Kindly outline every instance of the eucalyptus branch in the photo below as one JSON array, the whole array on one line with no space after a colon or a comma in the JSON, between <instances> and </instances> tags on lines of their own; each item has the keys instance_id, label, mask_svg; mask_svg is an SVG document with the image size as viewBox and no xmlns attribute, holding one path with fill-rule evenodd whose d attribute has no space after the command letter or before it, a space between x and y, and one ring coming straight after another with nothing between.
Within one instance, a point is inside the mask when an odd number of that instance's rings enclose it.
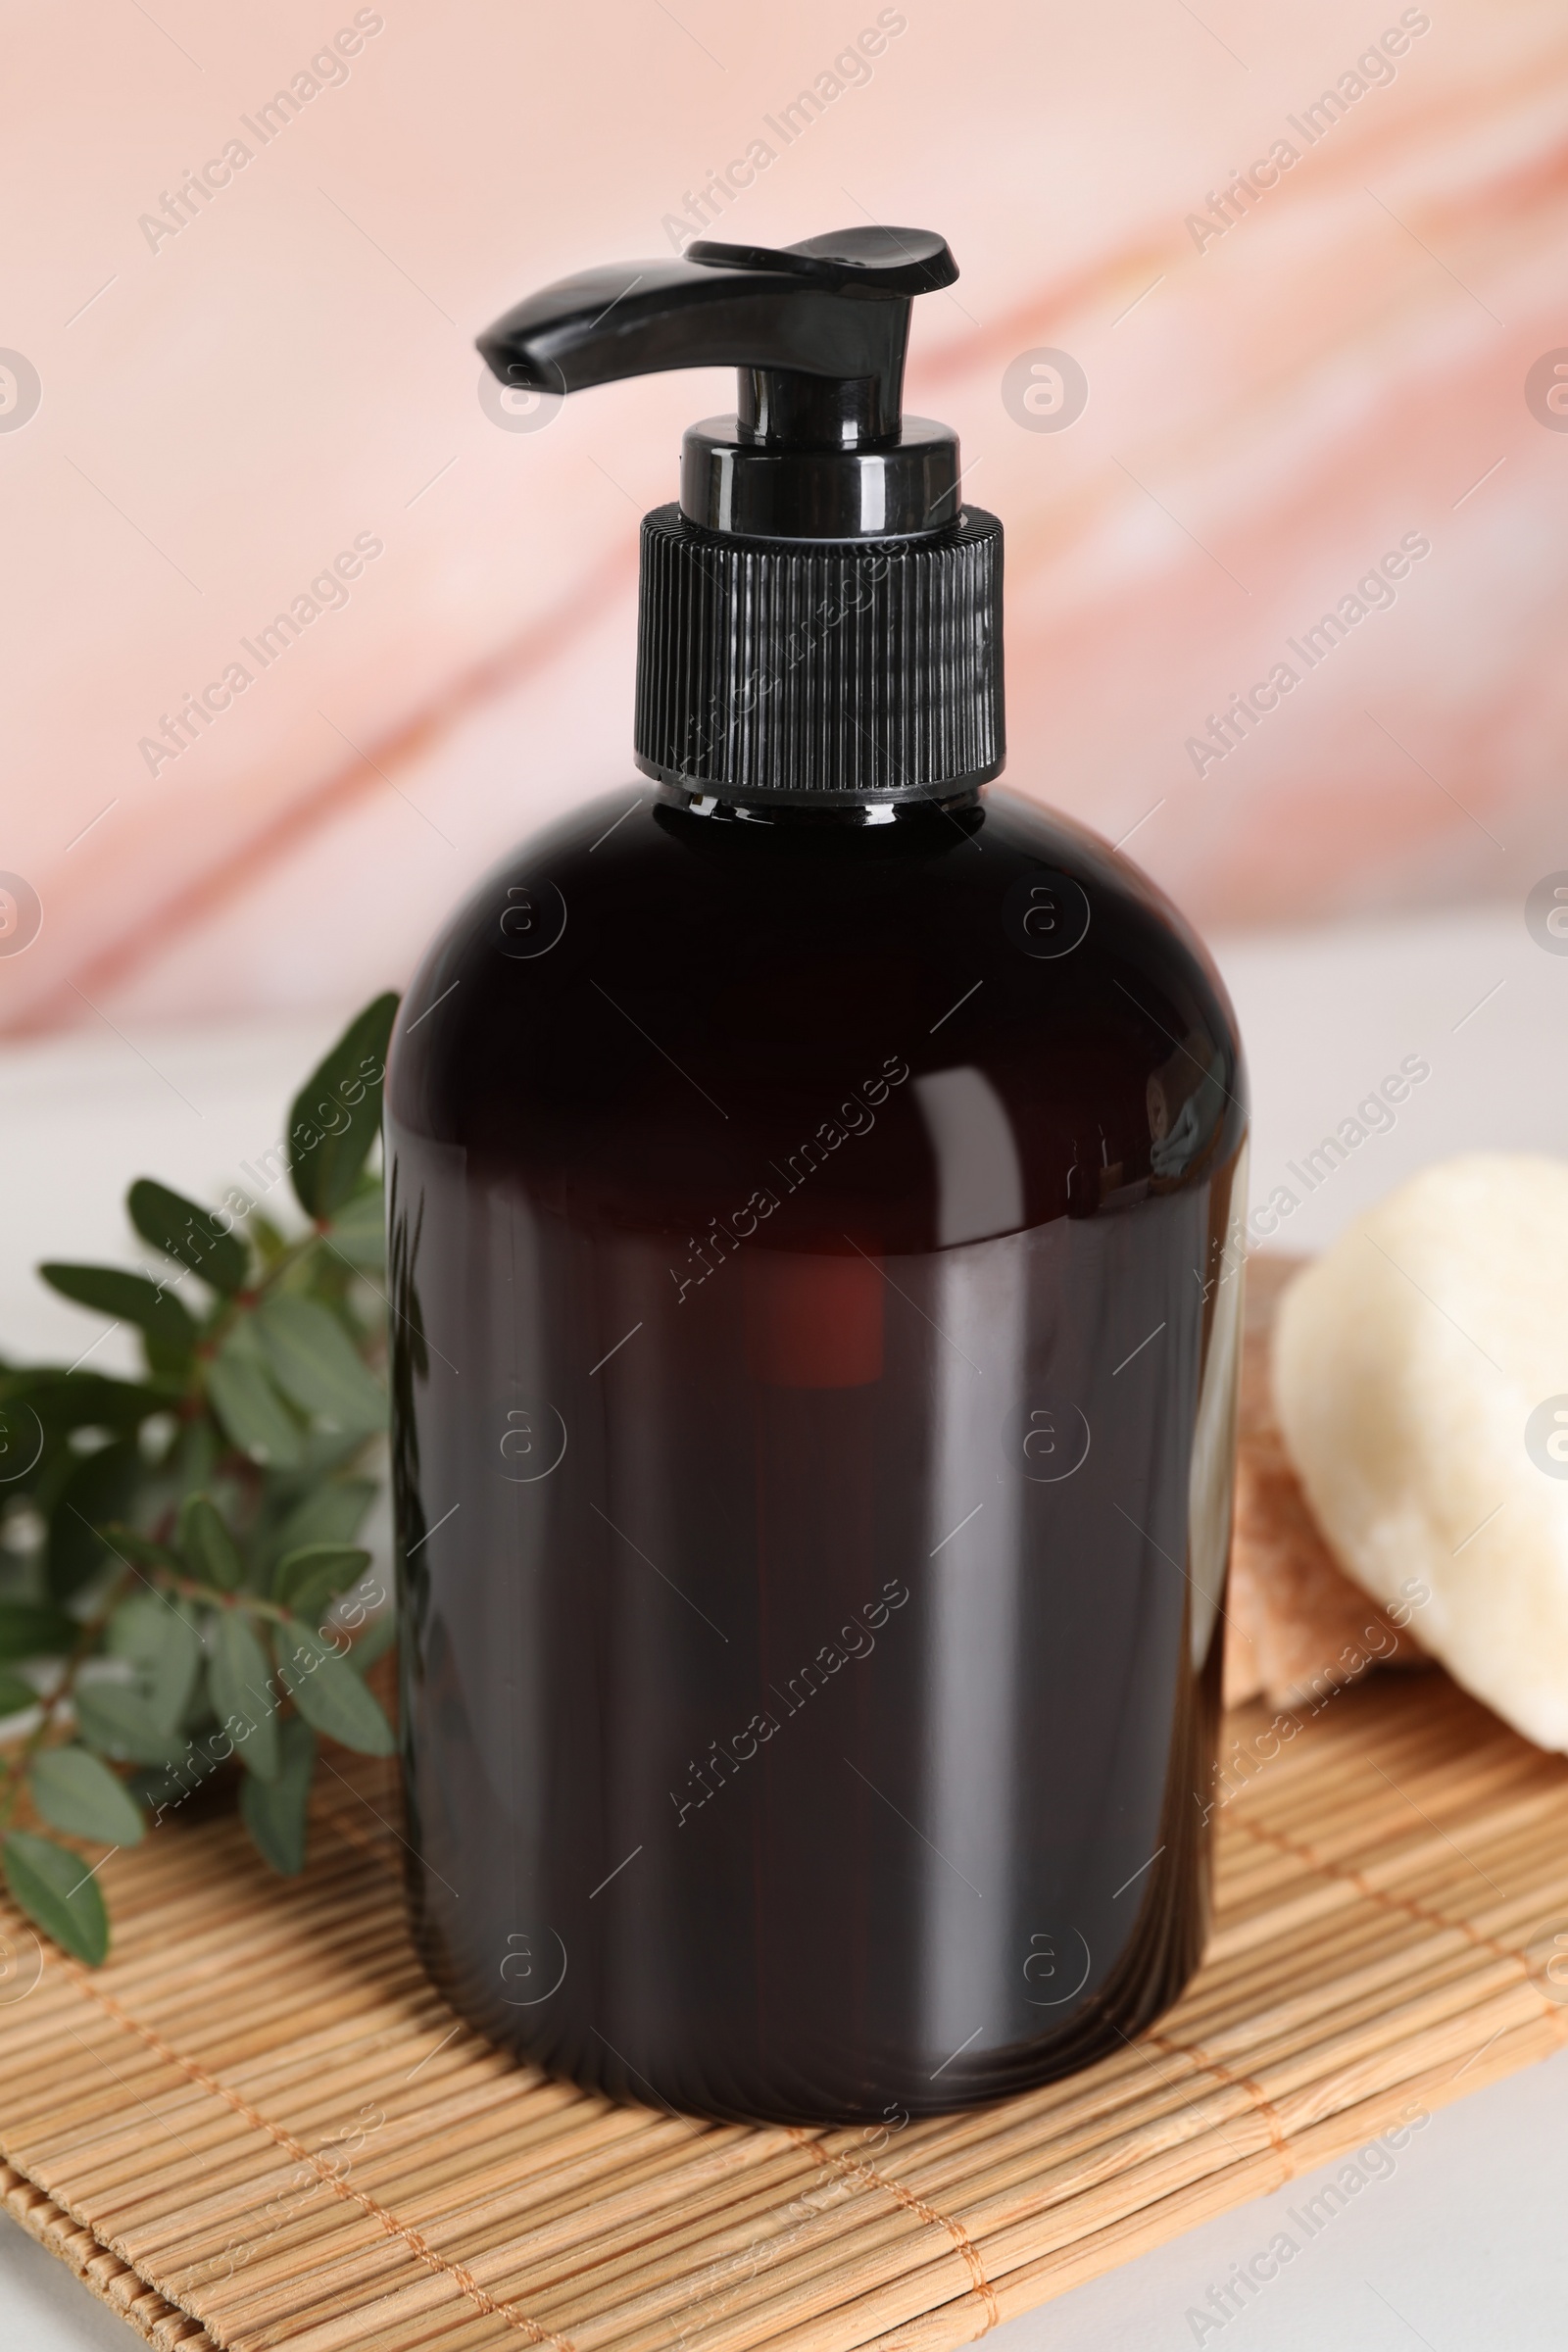
<instances>
[{"instance_id":1,"label":"eucalyptus branch","mask_svg":"<svg viewBox=\"0 0 1568 2352\"><path fill-rule=\"evenodd\" d=\"M379 1262L380 1179L366 1168L379 1134L382 1079L396 998L382 996L352 1022L288 1109L289 1178L305 1226L288 1238L237 1190L214 1213L147 1178L128 1190L129 1222L169 1269L165 1277L111 1266L45 1264L42 1277L69 1299L142 1333L148 1377L125 1381L59 1366L0 1375L0 1395L33 1396L44 1442L18 1494L46 1531L19 1571L14 1550L0 1560L0 1679L10 1710L36 1703L36 1720L0 1760L0 1863L12 1901L69 1951L95 1964L109 1949L103 1872L55 1837L13 1825L24 1790L48 1831L112 1850L135 1843L203 1778L236 1797L243 1826L267 1862L287 1875L303 1868L318 1735L373 1754L391 1751L392 1728L363 1676L393 1629L388 1616L344 1625L342 1642L322 1613L358 1582L370 1559L355 1541L375 1487L362 1472L367 1444L385 1424L381 1308L397 1313L367 1270ZM83 1668L112 1655L117 1671L82 1683ZM366 1280L380 1305L368 1310L348 1274ZM30 1685L11 1669L27 1662L46 1671Z\"/></svg>"}]
</instances>

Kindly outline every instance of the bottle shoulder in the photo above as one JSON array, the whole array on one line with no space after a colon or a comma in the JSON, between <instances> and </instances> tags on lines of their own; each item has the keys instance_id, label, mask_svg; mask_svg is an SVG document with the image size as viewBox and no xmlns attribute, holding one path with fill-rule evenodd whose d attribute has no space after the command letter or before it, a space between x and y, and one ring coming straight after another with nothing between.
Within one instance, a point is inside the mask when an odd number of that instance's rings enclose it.
<instances>
[{"instance_id":1,"label":"bottle shoulder","mask_svg":"<svg viewBox=\"0 0 1568 2352\"><path fill-rule=\"evenodd\" d=\"M639 1156L720 1165L758 1141L830 1121L867 1087L896 1090L882 1126L903 1134L911 1167L929 1151L932 1123L1003 1115L1030 1152L1055 1161L1070 1152L1179 1180L1182 1150L1203 1128L1202 1159L1234 1147L1245 1127L1245 1075L1233 1012L1202 946L1153 884L1090 831L1012 793L990 792L977 808L858 827L702 816L630 789L590 805L521 845L476 886L434 942L407 995L391 1055L389 1108L395 1128L507 1162L547 1161L559 1171L619 1162L633 1184Z\"/></svg>"},{"instance_id":2,"label":"bottle shoulder","mask_svg":"<svg viewBox=\"0 0 1568 2352\"><path fill-rule=\"evenodd\" d=\"M992 789L963 819L925 809L921 826L810 831L778 823L705 820L668 807L647 788L604 795L523 842L481 878L439 930L411 984L399 1027L400 1050L417 1023L423 1059L516 1006L622 977L713 1015L722 1000L743 999L748 1028L759 1038L773 1020L789 1035L825 1013L855 1028L875 1008L941 1014L926 990L968 968L1055 1034L1105 991L1146 977L1154 988L1197 991L1217 1040L1236 1047L1236 1020L1218 974L1197 935L1152 880L1089 829L1015 793Z\"/></svg>"}]
</instances>

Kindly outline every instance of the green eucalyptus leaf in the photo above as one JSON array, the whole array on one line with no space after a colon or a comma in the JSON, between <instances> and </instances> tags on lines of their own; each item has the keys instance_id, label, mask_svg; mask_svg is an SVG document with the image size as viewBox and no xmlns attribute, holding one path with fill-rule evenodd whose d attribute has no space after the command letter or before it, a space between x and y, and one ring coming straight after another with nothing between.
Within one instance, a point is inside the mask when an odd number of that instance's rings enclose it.
<instances>
[{"instance_id":1,"label":"green eucalyptus leaf","mask_svg":"<svg viewBox=\"0 0 1568 2352\"><path fill-rule=\"evenodd\" d=\"M91 1581L112 1555L112 1548L98 1531L103 1522L118 1522L131 1504L145 1472L136 1438L132 1433L81 1457L65 1481L50 1511L46 1573L49 1591L55 1599L65 1602Z\"/></svg>"},{"instance_id":2,"label":"green eucalyptus leaf","mask_svg":"<svg viewBox=\"0 0 1568 2352\"><path fill-rule=\"evenodd\" d=\"M98 1265L46 1262L37 1267L41 1278L64 1297L112 1317L138 1326L156 1351L157 1369L173 1373L189 1363L198 1339L198 1326L174 1292L142 1275L118 1268Z\"/></svg>"},{"instance_id":3,"label":"green eucalyptus leaf","mask_svg":"<svg viewBox=\"0 0 1568 2352\"><path fill-rule=\"evenodd\" d=\"M209 1495L196 1493L186 1497L179 1516L179 1547L194 1577L222 1592L235 1591L244 1579L244 1562L225 1522Z\"/></svg>"},{"instance_id":4,"label":"green eucalyptus leaf","mask_svg":"<svg viewBox=\"0 0 1568 2352\"><path fill-rule=\"evenodd\" d=\"M43 1370L8 1385L6 1402L14 1410L24 1405L35 1411L47 1432L61 1435L74 1429L99 1427L121 1431L136 1428L143 1421L177 1404L184 1395L180 1383L171 1381L130 1382L92 1372Z\"/></svg>"},{"instance_id":5,"label":"green eucalyptus leaf","mask_svg":"<svg viewBox=\"0 0 1568 2352\"><path fill-rule=\"evenodd\" d=\"M273 1579L272 1597L290 1612L302 1618L314 1618L335 1598L356 1584L369 1563L370 1553L361 1548L336 1544L317 1544L291 1550L280 1561Z\"/></svg>"},{"instance_id":6,"label":"green eucalyptus leaf","mask_svg":"<svg viewBox=\"0 0 1568 2352\"><path fill-rule=\"evenodd\" d=\"M134 1685L102 1679L90 1681L78 1680L74 1694L77 1731L84 1743L100 1754L144 1766L168 1765L176 1760L183 1746L182 1737L173 1726L160 1721L142 1692Z\"/></svg>"},{"instance_id":7,"label":"green eucalyptus leaf","mask_svg":"<svg viewBox=\"0 0 1568 2352\"><path fill-rule=\"evenodd\" d=\"M208 1384L211 1402L230 1442L252 1460L270 1468L293 1468L302 1459L302 1431L284 1404L265 1365L254 1352L242 1325L224 1343L209 1367Z\"/></svg>"},{"instance_id":8,"label":"green eucalyptus leaf","mask_svg":"<svg viewBox=\"0 0 1568 2352\"><path fill-rule=\"evenodd\" d=\"M312 1480L327 1481L355 1463L365 1445L368 1433L364 1430L352 1431L346 1435L318 1426L307 1432L304 1444L302 1468L305 1476Z\"/></svg>"},{"instance_id":9,"label":"green eucalyptus leaf","mask_svg":"<svg viewBox=\"0 0 1568 2352\"><path fill-rule=\"evenodd\" d=\"M0 1719L11 1717L30 1709L38 1703L38 1693L24 1678L9 1669L0 1669Z\"/></svg>"},{"instance_id":10,"label":"green eucalyptus leaf","mask_svg":"<svg viewBox=\"0 0 1568 2352\"><path fill-rule=\"evenodd\" d=\"M269 1685L270 1668L267 1654L249 1619L237 1607L217 1611L211 1630L208 1677L213 1705L220 1724L234 1740L235 1751L251 1773L270 1783L279 1769L278 1699Z\"/></svg>"},{"instance_id":11,"label":"green eucalyptus leaf","mask_svg":"<svg viewBox=\"0 0 1568 2352\"><path fill-rule=\"evenodd\" d=\"M0 1858L9 1891L19 1907L65 1950L90 1966L100 1965L109 1949L109 1926L102 1893L78 1855L35 1834L17 1831L6 1837Z\"/></svg>"},{"instance_id":12,"label":"green eucalyptus leaf","mask_svg":"<svg viewBox=\"0 0 1568 2352\"><path fill-rule=\"evenodd\" d=\"M157 1726L171 1734L176 1729L192 1695L201 1659L201 1642L196 1629L179 1604L157 1592L137 1592L117 1608L108 1622L106 1643L109 1653L129 1663L136 1675L138 1692Z\"/></svg>"},{"instance_id":13,"label":"green eucalyptus leaf","mask_svg":"<svg viewBox=\"0 0 1568 2352\"><path fill-rule=\"evenodd\" d=\"M97 1757L81 1746L74 1744L45 1749L34 1757L27 1777L31 1797L38 1814L56 1830L110 1845L128 1846L137 1843L144 1834L143 1818L118 1777Z\"/></svg>"},{"instance_id":14,"label":"green eucalyptus leaf","mask_svg":"<svg viewBox=\"0 0 1568 2352\"><path fill-rule=\"evenodd\" d=\"M389 1605L376 1616L371 1618L355 1641L350 1656L350 1664L363 1675L390 1648L396 1640L398 1631L398 1615L395 1607Z\"/></svg>"},{"instance_id":15,"label":"green eucalyptus leaf","mask_svg":"<svg viewBox=\"0 0 1568 2352\"><path fill-rule=\"evenodd\" d=\"M356 1267L383 1268L386 1256L384 1189L378 1178L363 1184L332 1215L328 1239L332 1247Z\"/></svg>"},{"instance_id":16,"label":"green eucalyptus leaf","mask_svg":"<svg viewBox=\"0 0 1568 2352\"><path fill-rule=\"evenodd\" d=\"M318 1731L360 1752L382 1755L393 1752L393 1731L377 1700L342 1655L297 1619L289 1619L273 1636L280 1674L301 1714Z\"/></svg>"},{"instance_id":17,"label":"green eucalyptus leaf","mask_svg":"<svg viewBox=\"0 0 1568 2352\"><path fill-rule=\"evenodd\" d=\"M316 1740L308 1724L297 1715L286 1719L280 1727L280 1760L276 1777L269 1783L247 1774L240 1792L240 1809L247 1831L262 1856L281 1876L296 1876L305 1868L308 1802L316 1756Z\"/></svg>"},{"instance_id":18,"label":"green eucalyptus leaf","mask_svg":"<svg viewBox=\"0 0 1568 2352\"><path fill-rule=\"evenodd\" d=\"M73 1647L81 1630L76 1620L56 1607L21 1601L0 1600L0 1662L9 1664L37 1657L62 1655Z\"/></svg>"},{"instance_id":19,"label":"green eucalyptus leaf","mask_svg":"<svg viewBox=\"0 0 1568 2352\"><path fill-rule=\"evenodd\" d=\"M341 1432L365 1434L383 1425L387 1412L385 1394L355 1350L341 1323L319 1301L282 1294L265 1300L254 1316L256 1337L278 1385L297 1406Z\"/></svg>"},{"instance_id":20,"label":"green eucalyptus leaf","mask_svg":"<svg viewBox=\"0 0 1568 2352\"><path fill-rule=\"evenodd\" d=\"M131 1185L126 1203L131 1222L143 1239L194 1271L214 1290L229 1296L244 1288L249 1262L246 1247L234 1234L223 1231L213 1213L153 1180L141 1179Z\"/></svg>"},{"instance_id":21,"label":"green eucalyptus leaf","mask_svg":"<svg viewBox=\"0 0 1568 2352\"><path fill-rule=\"evenodd\" d=\"M378 1491L373 1482L363 1479L330 1479L310 1488L301 1497L290 1502L280 1517L256 1532L251 1549L265 1575L286 1552L316 1544L351 1544Z\"/></svg>"},{"instance_id":22,"label":"green eucalyptus leaf","mask_svg":"<svg viewBox=\"0 0 1568 2352\"><path fill-rule=\"evenodd\" d=\"M187 1387L194 1372L196 1360L195 1352L184 1348L159 1334L144 1331L142 1335L143 1349L149 1373L178 1381Z\"/></svg>"},{"instance_id":23,"label":"green eucalyptus leaf","mask_svg":"<svg viewBox=\"0 0 1568 2352\"><path fill-rule=\"evenodd\" d=\"M300 1205L315 1219L325 1220L353 1194L364 1162L379 1130L385 1057L399 1000L390 992L374 1000L351 1023L296 1098L289 1115L288 1142L291 1181Z\"/></svg>"},{"instance_id":24,"label":"green eucalyptus leaf","mask_svg":"<svg viewBox=\"0 0 1568 2352\"><path fill-rule=\"evenodd\" d=\"M182 1422L172 1448L164 1466L164 1474L176 1500L187 1493L209 1488L215 1476L221 1444L220 1436L209 1414L199 1414Z\"/></svg>"}]
</instances>

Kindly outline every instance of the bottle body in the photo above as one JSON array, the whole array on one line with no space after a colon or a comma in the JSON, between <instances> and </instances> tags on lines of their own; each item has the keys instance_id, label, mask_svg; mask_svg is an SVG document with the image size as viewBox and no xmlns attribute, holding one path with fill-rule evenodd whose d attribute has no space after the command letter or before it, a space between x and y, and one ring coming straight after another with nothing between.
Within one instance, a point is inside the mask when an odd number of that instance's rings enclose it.
<instances>
[{"instance_id":1,"label":"bottle body","mask_svg":"<svg viewBox=\"0 0 1568 2352\"><path fill-rule=\"evenodd\" d=\"M1150 886L1087 835L1004 795L865 822L775 809L747 814L670 795L598 807L543 837L482 885L429 954L401 1013L388 1080L394 1399L410 1899L425 1964L462 2014L517 2054L594 2087L715 2115L878 2123L1016 2091L1096 2057L1169 2004L1200 1951L1234 1430L1245 1174L1245 1081L1230 1007L1202 953Z\"/></svg>"}]
</instances>

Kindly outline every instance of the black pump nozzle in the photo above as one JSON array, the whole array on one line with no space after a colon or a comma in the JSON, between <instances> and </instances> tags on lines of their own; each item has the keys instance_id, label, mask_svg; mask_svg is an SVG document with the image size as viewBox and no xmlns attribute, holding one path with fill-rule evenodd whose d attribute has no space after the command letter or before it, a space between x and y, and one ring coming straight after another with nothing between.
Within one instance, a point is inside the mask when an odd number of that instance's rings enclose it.
<instances>
[{"instance_id":1,"label":"black pump nozzle","mask_svg":"<svg viewBox=\"0 0 1568 2352\"><path fill-rule=\"evenodd\" d=\"M687 436L682 474L682 511L705 527L753 535L829 538L901 535L943 528L955 518L958 470L956 440L944 428L902 416L903 376L912 296L953 284L958 271L945 241L929 231L873 226L828 233L781 250L703 240L678 261L603 267L561 281L517 305L479 338L479 349L495 374L508 385L562 395L633 374L730 364L740 371L737 416L699 423ZM777 462L787 453L800 453L794 467Z\"/></svg>"},{"instance_id":2,"label":"black pump nozzle","mask_svg":"<svg viewBox=\"0 0 1568 2352\"><path fill-rule=\"evenodd\" d=\"M960 514L958 440L947 426L902 415L903 373L913 295L951 285L958 273L945 241L932 232L873 225L825 234L781 250L702 240L679 260L596 269L559 282L519 304L478 338L481 354L504 384L561 395L635 374L728 364L740 370L737 414L693 424L683 439L680 502L644 517L635 746L644 772L704 802L888 803L970 793L1002 767L1001 524L975 510Z\"/></svg>"}]
</instances>

